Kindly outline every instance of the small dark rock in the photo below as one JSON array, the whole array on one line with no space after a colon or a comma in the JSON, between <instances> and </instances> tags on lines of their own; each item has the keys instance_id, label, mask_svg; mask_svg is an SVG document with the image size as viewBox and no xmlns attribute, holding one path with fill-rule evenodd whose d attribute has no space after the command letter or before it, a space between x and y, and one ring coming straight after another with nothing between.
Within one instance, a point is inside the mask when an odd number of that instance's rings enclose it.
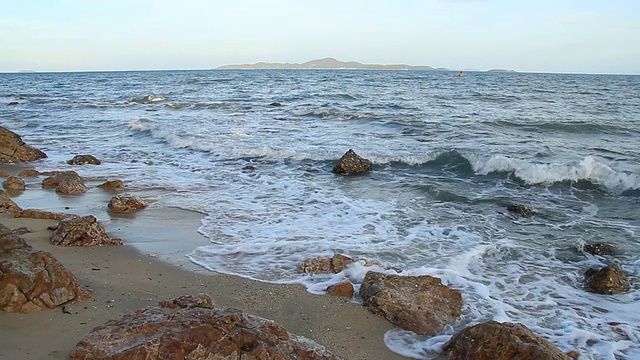
<instances>
[{"instance_id":1,"label":"small dark rock","mask_svg":"<svg viewBox=\"0 0 640 360\"><path fill-rule=\"evenodd\" d=\"M282 104L278 102L274 102L270 104L270 106L277 107L283 106L282 105Z\"/></svg>"},{"instance_id":2,"label":"small dark rock","mask_svg":"<svg viewBox=\"0 0 640 360\"><path fill-rule=\"evenodd\" d=\"M534 214L534 213L533 209L524 205L518 204L511 204L507 206L507 210L510 212L517 214L524 217L528 217Z\"/></svg>"},{"instance_id":3,"label":"small dark rock","mask_svg":"<svg viewBox=\"0 0 640 360\"><path fill-rule=\"evenodd\" d=\"M11 106L17 105L20 103L16 101L11 101L13 102L10 102L6 105Z\"/></svg>"},{"instance_id":4,"label":"small dark rock","mask_svg":"<svg viewBox=\"0 0 640 360\"><path fill-rule=\"evenodd\" d=\"M68 164L73 165L92 164L97 165L101 164L101 161L91 155L77 155L72 158L73 159L67 161Z\"/></svg>"},{"instance_id":5,"label":"small dark rock","mask_svg":"<svg viewBox=\"0 0 640 360\"><path fill-rule=\"evenodd\" d=\"M372 163L367 159L361 157L357 154L350 148L341 158L338 163L333 169L334 173L342 175L351 175L358 174L370 171L372 168Z\"/></svg>"},{"instance_id":6,"label":"small dark rock","mask_svg":"<svg viewBox=\"0 0 640 360\"><path fill-rule=\"evenodd\" d=\"M597 255L601 256L608 255L613 255L617 253L617 248L613 244L607 243L597 243L595 244L588 244L583 247L584 251L593 255Z\"/></svg>"},{"instance_id":7,"label":"small dark rock","mask_svg":"<svg viewBox=\"0 0 640 360\"><path fill-rule=\"evenodd\" d=\"M256 169L256 167L251 165L247 165L242 168L243 171L255 171Z\"/></svg>"}]
</instances>

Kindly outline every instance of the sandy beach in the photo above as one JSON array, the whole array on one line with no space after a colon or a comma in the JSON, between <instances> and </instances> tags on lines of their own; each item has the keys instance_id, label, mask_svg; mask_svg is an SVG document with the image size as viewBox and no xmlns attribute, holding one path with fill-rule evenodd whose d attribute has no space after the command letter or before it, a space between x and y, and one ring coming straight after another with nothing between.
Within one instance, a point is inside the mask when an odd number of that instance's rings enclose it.
<instances>
[{"instance_id":1,"label":"sandy beach","mask_svg":"<svg viewBox=\"0 0 640 360\"><path fill-rule=\"evenodd\" d=\"M11 197L23 208L36 208L82 215L91 213L104 222L109 236L123 238L125 246L72 247L68 248L52 245L48 241L51 231L46 229L57 221L15 218L8 214L0 214L0 223L12 229L27 226L32 232L21 236L34 248L50 252L90 290L92 299L49 310L26 314L0 312L0 359L65 359L78 341L95 327L111 319L119 319L123 314L186 294L206 293L212 295L218 307L234 307L279 323L292 333L308 337L325 346L333 353L346 359L402 359L402 357L388 350L383 341L384 333L393 327L386 320L370 313L359 304L344 298L309 294L302 286L269 284L236 277L211 273L189 262L184 255L199 244L206 244L208 240L196 232L203 214L155 204L133 215L114 216L107 213L105 200L115 194L94 187L101 179L92 179L86 183L90 190L86 195L74 196L57 195L53 190L43 190L38 185L42 178L27 178L27 190ZM16 175L24 166L1 166L12 175Z\"/></svg>"}]
</instances>

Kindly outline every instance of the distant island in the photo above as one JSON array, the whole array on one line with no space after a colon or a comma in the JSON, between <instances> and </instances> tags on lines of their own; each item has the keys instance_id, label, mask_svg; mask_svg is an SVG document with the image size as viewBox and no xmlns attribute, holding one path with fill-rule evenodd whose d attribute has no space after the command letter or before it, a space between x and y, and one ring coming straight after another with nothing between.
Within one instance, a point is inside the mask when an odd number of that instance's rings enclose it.
<instances>
[{"instance_id":1,"label":"distant island","mask_svg":"<svg viewBox=\"0 0 640 360\"><path fill-rule=\"evenodd\" d=\"M386 65L372 64L364 64L354 61L344 62L331 58L326 58L322 59L312 60L301 64L295 63L273 63L261 62L253 64L227 65L221 66L217 68L222 70L227 69L334 69L357 70L449 70L444 68L435 68L428 66L414 66L403 64Z\"/></svg>"}]
</instances>

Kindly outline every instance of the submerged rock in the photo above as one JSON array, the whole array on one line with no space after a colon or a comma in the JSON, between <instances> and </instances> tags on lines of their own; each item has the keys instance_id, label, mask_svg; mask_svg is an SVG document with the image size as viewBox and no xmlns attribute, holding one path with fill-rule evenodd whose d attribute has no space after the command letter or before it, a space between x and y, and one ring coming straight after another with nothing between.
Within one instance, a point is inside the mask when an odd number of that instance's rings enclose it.
<instances>
[{"instance_id":1,"label":"submerged rock","mask_svg":"<svg viewBox=\"0 0 640 360\"><path fill-rule=\"evenodd\" d=\"M76 218L68 218L59 222L57 227L50 237L50 243L55 245L68 246L82 246L105 245L122 245L123 241L119 238L109 238L103 225L92 215Z\"/></svg>"},{"instance_id":2,"label":"submerged rock","mask_svg":"<svg viewBox=\"0 0 640 360\"><path fill-rule=\"evenodd\" d=\"M514 213L523 217L528 217L533 215L535 211L531 208L524 205L518 204L509 204L506 209L510 212Z\"/></svg>"},{"instance_id":3,"label":"submerged rock","mask_svg":"<svg viewBox=\"0 0 640 360\"><path fill-rule=\"evenodd\" d=\"M147 207L148 203L142 199L138 197L127 194L123 194L114 196L110 201L108 205L109 210L114 213L128 213L143 209Z\"/></svg>"},{"instance_id":4,"label":"submerged rock","mask_svg":"<svg viewBox=\"0 0 640 360\"><path fill-rule=\"evenodd\" d=\"M0 162L6 162L10 163L19 162L25 162L39 160L48 156L40 150L25 144L21 137L17 134L5 128L0 126Z\"/></svg>"},{"instance_id":5,"label":"submerged rock","mask_svg":"<svg viewBox=\"0 0 640 360\"><path fill-rule=\"evenodd\" d=\"M363 305L372 313L383 316L392 323L404 329L412 331L420 335L435 335L443 329L445 325L454 323L461 313L462 303L462 297L460 291L448 287L442 284L440 279L429 276L402 276L379 273L370 271L365 276L360 289L359 294L363 301Z\"/></svg>"},{"instance_id":6,"label":"submerged rock","mask_svg":"<svg viewBox=\"0 0 640 360\"><path fill-rule=\"evenodd\" d=\"M18 176L23 177L35 177L40 175L40 174L37 170L31 169L27 169L22 171L18 174Z\"/></svg>"},{"instance_id":7,"label":"submerged rock","mask_svg":"<svg viewBox=\"0 0 640 360\"><path fill-rule=\"evenodd\" d=\"M71 159L67 161L67 164L72 165L78 165L89 164L100 165L101 161L96 158L92 155L76 155Z\"/></svg>"},{"instance_id":8,"label":"submerged rock","mask_svg":"<svg viewBox=\"0 0 640 360\"><path fill-rule=\"evenodd\" d=\"M547 340L536 335L523 325L518 323L501 323L494 321L490 321L466 328L454 335L448 342L443 345L443 350L446 360L510 360L514 359L523 360L570 360L570 357Z\"/></svg>"},{"instance_id":9,"label":"submerged rock","mask_svg":"<svg viewBox=\"0 0 640 360\"><path fill-rule=\"evenodd\" d=\"M601 256L608 255L613 255L618 252L617 248L612 244L608 243L596 243L594 244L588 244L583 247L584 251L593 255L597 255Z\"/></svg>"},{"instance_id":10,"label":"submerged rock","mask_svg":"<svg viewBox=\"0 0 640 360\"><path fill-rule=\"evenodd\" d=\"M592 268L586 271L585 275L586 279L586 289L591 292L601 294L615 294L625 292L630 289L630 283L626 274L622 272L617 265L610 265L600 269Z\"/></svg>"},{"instance_id":11,"label":"submerged rock","mask_svg":"<svg viewBox=\"0 0 640 360\"><path fill-rule=\"evenodd\" d=\"M372 163L367 159L362 158L351 149L349 149L341 158L333 169L334 173L342 175L352 175L359 174L370 171L372 168Z\"/></svg>"}]
</instances>

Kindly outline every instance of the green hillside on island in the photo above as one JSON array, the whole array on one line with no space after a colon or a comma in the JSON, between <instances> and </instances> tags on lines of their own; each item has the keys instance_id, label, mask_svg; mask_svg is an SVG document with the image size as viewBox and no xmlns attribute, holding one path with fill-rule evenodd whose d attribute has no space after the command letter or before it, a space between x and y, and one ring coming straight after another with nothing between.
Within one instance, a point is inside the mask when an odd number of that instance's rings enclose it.
<instances>
[{"instance_id":1,"label":"green hillside on island","mask_svg":"<svg viewBox=\"0 0 640 360\"><path fill-rule=\"evenodd\" d=\"M216 69L337 69L360 70L449 70L444 68L435 68L428 66L414 66L403 64L386 65L372 64L364 64L354 61L344 62L331 58L326 58L322 59L312 60L301 64L297 63L273 63L261 62L253 64L227 65L221 66Z\"/></svg>"}]
</instances>

